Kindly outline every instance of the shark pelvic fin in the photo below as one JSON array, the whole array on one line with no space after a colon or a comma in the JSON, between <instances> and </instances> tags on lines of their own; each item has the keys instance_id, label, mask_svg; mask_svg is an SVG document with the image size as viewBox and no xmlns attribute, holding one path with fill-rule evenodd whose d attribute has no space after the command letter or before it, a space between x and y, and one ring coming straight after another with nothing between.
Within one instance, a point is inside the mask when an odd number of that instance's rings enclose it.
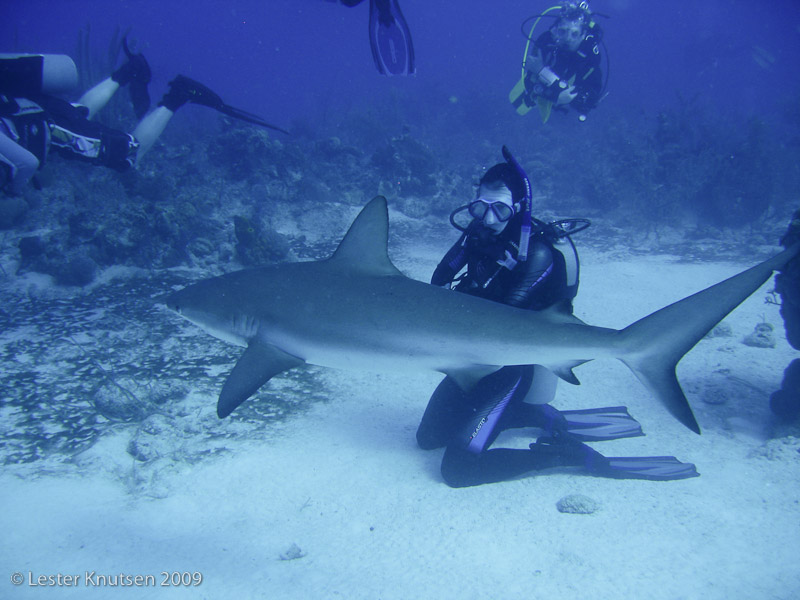
<instances>
[{"instance_id":1,"label":"shark pelvic fin","mask_svg":"<svg viewBox=\"0 0 800 600\"><path fill-rule=\"evenodd\" d=\"M681 358L721 320L769 279L773 271L780 268L798 254L800 243L745 271L659 310L629 326L620 332L625 353L620 358L677 420L696 433L700 434L700 428L676 376L675 369Z\"/></svg>"},{"instance_id":2,"label":"shark pelvic fin","mask_svg":"<svg viewBox=\"0 0 800 600\"><path fill-rule=\"evenodd\" d=\"M272 377L288 369L304 364L304 361L285 352L276 347L256 341L252 341L237 362L222 388L217 407L217 412L220 419L227 416Z\"/></svg>"},{"instance_id":3,"label":"shark pelvic fin","mask_svg":"<svg viewBox=\"0 0 800 600\"><path fill-rule=\"evenodd\" d=\"M502 367L497 366L475 365L474 366L457 369L450 369L443 372L449 377L454 380L460 389L465 392L471 391L477 384L481 380L485 377L495 372Z\"/></svg>"},{"instance_id":4,"label":"shark pelvic fin","mask_svg":"<svg viewBox=\"0 0 800 600\"><path fill-rule=\"evenodd\" d=\"M582 360L558 365L548 366L551 371L561 379L573 385L580 385L580 382L572 370L572 369L590 361L586 360Z\"/></svg>"},{"instance_id":5,"label":"shark pelvic fin","mask_svg":"<svg viewBox=\"0 0 800 600\"><path fill-rule=\"evenodd\" d=\"M363 208L340 243L337 249L331 257L330 261L345 268L375 275L394 276L402 274L392 263L388 255L388 231L389 227L387 202L384 196L376 196Z\"/></svg>"}]
</instances>

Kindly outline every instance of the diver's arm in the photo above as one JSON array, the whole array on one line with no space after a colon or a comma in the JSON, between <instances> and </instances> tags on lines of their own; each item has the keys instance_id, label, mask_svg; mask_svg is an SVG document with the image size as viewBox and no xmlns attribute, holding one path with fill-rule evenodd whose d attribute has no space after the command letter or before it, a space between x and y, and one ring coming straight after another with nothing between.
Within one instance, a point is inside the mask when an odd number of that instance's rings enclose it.
<instances>
[{"instance_id":1,"label":"diver's arm","mask_svg":"<svg viewBox=\"0 0 800 600\"><path fill-rule=\"evenodd\" d=\"M466 240L466 233L464 233L445 255L437 266L431 278L431 284L442 287L451 284L456 276L467 263L467 253L465 244Z\"/></svg>"}]
</instances>

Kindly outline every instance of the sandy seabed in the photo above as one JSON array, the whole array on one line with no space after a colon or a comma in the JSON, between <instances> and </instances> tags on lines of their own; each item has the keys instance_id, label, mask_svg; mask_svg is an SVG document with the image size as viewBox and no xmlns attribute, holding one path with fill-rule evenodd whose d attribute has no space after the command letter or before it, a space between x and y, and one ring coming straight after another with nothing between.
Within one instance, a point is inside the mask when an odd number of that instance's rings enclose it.
<instances>
[{"instance_id":1,"label":"sandy seabed","mask_svg":"<svg viewBox=\"0 0 800 600\"><path fill-rule=\"evenodd\" d=\"M9 465L0 476L1 598L309 598L390 599L647 598L651 600L792 599L800 594L800 454L800 439L774 423L768 408L769 393L778 387L784 367L797 355L784 340L777 306L763 303L771 281L727 318L733 335L703 339L680 364L677 371L704 432L698 437L673 420L619 361L594 361L575 370L583 385L560 384L554 406L565 409L626 405L643 426L647 437L597 443L594 447L609 456L673 455L698 467L700 478L670 482L601 479L563 470L492 485L461 489L447 488L438 474L441 451L423 452L415 446L414 432L439 374L397 375L321 370L332 398L287 421L269 441L242 440L230 453L194 464L179 465L162 478L159 498L134 493L114 476L114 468L87 467L77 474L23 472ZM581 290L575 313L589 323L618 328L751 265L720 263L687 264L670 257L623 257L583 250ZM412 277L426 278L442 249L417 247L405 250L397 265ZM109 465L132 463L123 440L110 435L92 451ZM601 506L591 515L558 512L555 502L569 494L587 495ZM754 348L741 342L762 320L775 324L776 348ZM496 445L525 447L532 439L525 431L502 435ZM78 576L71 584L48 585L58 574ZM98 583L97 575L130 577ZM194 573L203 575L200 586L189 581ZM154 577L134 586L136 575ZM21 586L8 580L20 574Z\"/></svg>"}]
</instances>

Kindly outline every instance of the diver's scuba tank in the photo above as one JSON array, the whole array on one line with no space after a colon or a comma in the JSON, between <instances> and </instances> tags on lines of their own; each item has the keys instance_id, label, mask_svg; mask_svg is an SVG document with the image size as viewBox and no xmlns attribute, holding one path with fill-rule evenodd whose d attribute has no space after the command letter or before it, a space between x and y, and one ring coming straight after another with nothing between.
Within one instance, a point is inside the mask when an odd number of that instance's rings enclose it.
<instances>
[{"instance_id":1,"label":"diver's scuba tank","mask_svg":"<svg viewBox=\"0 0 800 600\"><path fill-rule=\"evenodd\" d=\"M78 75L77 68L74 62L69 56L61 54L0 54L0 94L12 96L34 96L40 94L61 94L72 90L78 86Z\"/></svg>"}]
</instances>

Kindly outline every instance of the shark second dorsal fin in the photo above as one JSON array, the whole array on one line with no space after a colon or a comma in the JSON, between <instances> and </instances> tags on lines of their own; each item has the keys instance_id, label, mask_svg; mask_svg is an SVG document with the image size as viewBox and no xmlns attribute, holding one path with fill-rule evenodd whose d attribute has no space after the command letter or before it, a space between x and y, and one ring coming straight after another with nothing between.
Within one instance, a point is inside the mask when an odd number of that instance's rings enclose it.
<instances>
[{"instance_id":1,"label":"shark second dorsal fin","mask_svg":"<svg viewBox=\"0 0 800 600\"><path fill-rule=\"evenodd\" d=\"M400 271L394 266L388 256L388 211L386 198L382 196L376 196L363 208L340 243L330 260L341 266L345 266L350 269L368 272L377 275L401 275Z\"/></svg>"}]
</instances>

